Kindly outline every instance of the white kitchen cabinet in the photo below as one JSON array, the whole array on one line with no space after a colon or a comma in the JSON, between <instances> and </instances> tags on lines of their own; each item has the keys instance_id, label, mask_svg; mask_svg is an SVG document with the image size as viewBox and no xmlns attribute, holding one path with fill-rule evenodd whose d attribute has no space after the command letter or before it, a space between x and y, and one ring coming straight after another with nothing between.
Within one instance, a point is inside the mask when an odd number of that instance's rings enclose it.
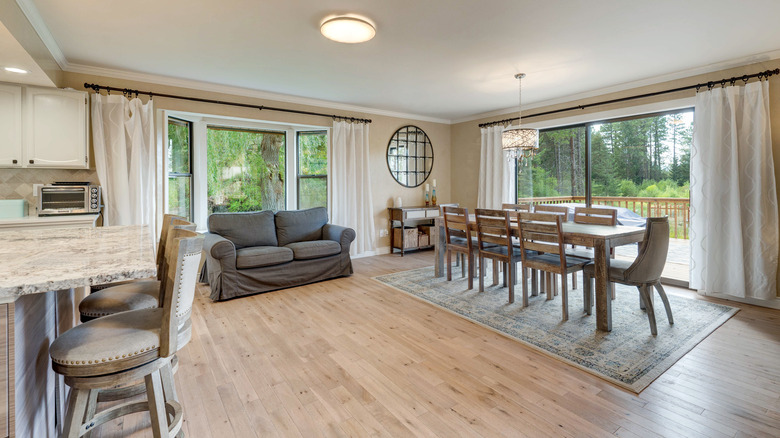
<instances>
[{"instance_id":1,"label":"white kitchen cabinet","mask_svg":"<svg viewBox=\"0 0 780 438\"><path fill-rule=\"evenodd\" d=\"M49 88L25 87L23 109L24 143L24 166L29 168L33 167L58 168L89 168L88 147L87 92Z\"/></svg>"},{"instance_id":2,"label":"white kitchen cabinet","mask_svg":"<svg viewBox=\"0 0 780 438\"><path fill-rule=\"evenodd\" d=\"M23 167L22 129L22 86L0 84L0 167Z\"/></svg>"}]
</instances>

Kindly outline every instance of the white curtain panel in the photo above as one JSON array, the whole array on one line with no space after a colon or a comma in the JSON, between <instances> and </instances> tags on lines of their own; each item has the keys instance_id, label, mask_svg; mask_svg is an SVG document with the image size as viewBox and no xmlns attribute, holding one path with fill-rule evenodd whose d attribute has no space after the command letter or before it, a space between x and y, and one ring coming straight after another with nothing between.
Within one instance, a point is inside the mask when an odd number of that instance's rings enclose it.
<instances>
[{"instance_id":1,"label":"white curtain panel","mask_svg":"<svg viewBox=\"0 0 780 438\"><path fill-rule=\"evenodd\" d=\"M696 94L693 148L691 152L691 287L706 295L714 293L761 300L767 300L776 298L776 279L778 260L778 208L771 140L768 81L761 81L742 86L718 87Z\"/></svg>"},{"instance_id":2,"label":"white curtain panel","mask_svg":"<svg viewBox=\"0 0 780 438\"><path fill-rule=\"evenodd\" d=\"M145 104L138 98L130 100L121 95L108 95L92 94L92 115L93 141L97 171L101 186L104 205L104 225L149 225L155 234L155 190L157 179L153 119L153 105L151 100Z\"/></svg>"},{"instance_id":3,"label":"white curtain panel","mask_svg":"<svg viewBox=\"0 0 780 438\"><path fill-rule=\"evenodd\" d=\"M330 167L330 214L332 223L355 229L356 237L351 248L351 255L361 255L375 250L375 232L373 206L371 191L372 187L369 162L369 125L361 123L350 123L336 120L333 125Z\"/></svg>"},{"instance_id":4,"label":"white curtain panel","mask_svg":"<svg viewBox=\"0 0 780 438\"><path fill-rule=\"evenodd\" d=\"M481 129L481 148L477 208L500 209L502 203L517 203L514 198L516 179L514 163L507 159L502 147L502 140L503 126L492 126Z\"/></svg>"}]
</instances>

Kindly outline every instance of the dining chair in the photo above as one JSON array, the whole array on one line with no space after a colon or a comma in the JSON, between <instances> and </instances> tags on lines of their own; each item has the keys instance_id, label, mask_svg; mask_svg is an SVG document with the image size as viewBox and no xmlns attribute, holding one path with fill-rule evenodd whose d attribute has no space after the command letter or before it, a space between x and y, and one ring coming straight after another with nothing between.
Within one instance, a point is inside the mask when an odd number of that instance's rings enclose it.
<instances>
[{"instance_id":1,"label":"dining chair","mask_svg":"<svg viewBox=\"0 0 780 438\"><path fill-rule=\"evenodd\" d=\"M531 212L533 208L531 203L520 203L516 204L504 203L502 205L502 210L514 211L519 212Z\"/></svg>"},{"instance_id":2,"label":"dining chair","mask_svg":"<svg viewBox=\"0 0 780 438\"><path fill-rule=\"evenodd\" d=\"M629 285L636 286L640 295L640 299L646 310L652 336L657 336L657 329L653 303L652 287L655 287L663 302L669 323L673 324L673 318L668 299L660 280L667 257L669 245L669 224L668 217L646 218L646 226L644 238L640 245L637 257L634 261L629 261L617 259L611 261L609 272L609 281ZM583 271L584 279L584 300L586 313L590 315L592 311L593 301L593 292L592 281L595 276L595 265L587 265Z\"/></svg>"},{"instance_id":3,"label":"dining chair","mask_svg":"<svg viewBox=\"0 0 780 438\"><path fill-rule=\"evenodd\" d=\"M157 279L127 282L96 291L84 298L79 304L80 319L83 322L124 311L160 307L161 281L165 276L167 267L165 256L166 246L169 240L168 235L171 229L180 228L195 231L197 225L172 215L167 221L167 225L161 229L161 238L158 251Z\"/></svg>"},{"instance_id":4,"label":"dining chair","mask_svg":"<svg viewBox=\"0 0 780 438\"><path fill-rule=\"evenodd\" d=\"M585 207L575 207L573 221L574 223L598 225L609 226L617 226L617 210L613 208ZM567 255L593 260L594 256L592 248L577 249L574 245L567 251ZM576 278L576 274L572 274L572 284L573 288L577 288ZM614 248L610 248L610 255L614 259ZM613 297L614 300L614 293L612 293Z\"/></svg>"},{"instance_id":5,"label":"dining chair","mask_svg":"<svg viewBox=\"0 0 780 438\"><path fill-rule=\"evenodd\" d=\"M468 290L473 289L474 266L474 257L475 253L469 217L468 209L449 206L443 206L442 209L444 220L445 235L446 239L447 269L447 281L452 281L452 265L451 256L454 251L456 253L456 257L463 256L468 260ZM466 261L461 266L462 276L466 274Z\"/></svg>"},{"instance_id":6,"label":"dining chair","mask_svg":"<svg viewBox=\"0 0 780 438\"><path fill-rule=\"evenodd\" d=\"M74 438L86 434L101 424L131 413L149 411L154 437L173 437L179 434L183 420L182 408L177 399L171 361L179 347L180 333L180 321L190 318L203 242L203 237L189 230L173 229L169 233L166 263L169 267L163 280L162 307L123 312L86 322L67 331L52 342L49 351L54 372L64 376L65 383L72 388L69 405L63 427L63 437ZM128 384L134 385L139 378L144 381L146 400L130 401L97 412L98 391L105 389L119 389Z\"/></svg>"},{"instance_id":7,"label":"dining chair","mask_svg":"<svg viewBox=\"0 0 780 438\"><path fill-rule=\"evenodd\" d=\"M444 216L444 207L459 207L459 203L449 203L445 204L438 204L440 213L440 216ZM463 254L457 252L456 257L455 266L461 266L462 259L465 257Z\"/></svg>"},{"instance_id":8,"label":"dining chair","mask_svg":"<svg viewBox=\"0 0 780 438\"><path fill-rule=\"evenodd\" d=\"M537 204L534 208L534 212L562 215L562 222L568 222L569 216L569 208L564 206L551 204ZM546 276L541 276L540 279L542 284L541 288L548 288L552 287L554 295L558 296L557 277L553 275L548 275ZM576 277L573 273L572 278L572 288L576 288Z\"/></svg>"},{"instance_id":9,"label":"dining chair","mask_svg":"<svg viewBox=\"0 0 780 438\"><path fill-rule=\"evenodd\" d=\"M566 255L562 227L563 218L560 214L540 213L519 213L517 224L519 231L523 269L523 301L526 306L528 298L527 283L527 269L534 269L555 274L561 274L562 317L564 321L568 320L568 295L567 274L581 270L589 261ZM547 288L547 300L552 299L552 292L548 281Z\"/></svg>"},{"instance_id":10,"label":"dining chair","mask_svg":"<svg viewBox=\"0 0 780 438\"><path fill-rule=\"evenodd\" d=\"M514 303L514 287L517 274L516 264L522 260L522 250L512 244L512 219L517 217L517 213L503 210L481 209L475 209L477 230L479 267L479 291L484 292L485 259L490 259L493 264L493 284L498 284L498 263L504 265L504 285L509 288L509 303Z\"/></svg>"}]
</instances>

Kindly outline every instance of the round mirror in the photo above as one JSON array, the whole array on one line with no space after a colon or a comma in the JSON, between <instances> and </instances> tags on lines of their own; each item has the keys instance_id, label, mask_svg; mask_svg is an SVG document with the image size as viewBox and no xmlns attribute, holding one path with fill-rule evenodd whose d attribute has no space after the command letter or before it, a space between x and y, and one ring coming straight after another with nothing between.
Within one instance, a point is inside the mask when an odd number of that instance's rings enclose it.
<instances>
[{"instance_id":1,"label":"round mirror","mask_svg":"<svg viewBox=\"0 0 780 438\"><path fill-rule=\"evenodd\" d=\"M387 149L387 162L388 168L396 181L404 187L418 187L428 178L432 170L434 157L432 145L428 136L423 130L415 126L409 125L398 129L390 139Z\"/></svg>"}]
</instances>

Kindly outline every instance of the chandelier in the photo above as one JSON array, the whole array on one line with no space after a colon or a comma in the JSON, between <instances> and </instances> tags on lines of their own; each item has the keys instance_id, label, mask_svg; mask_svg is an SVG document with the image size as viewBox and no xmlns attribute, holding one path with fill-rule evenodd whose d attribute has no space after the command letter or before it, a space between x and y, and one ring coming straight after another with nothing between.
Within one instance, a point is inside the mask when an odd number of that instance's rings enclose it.
<instances>
[{"instance_id":1,"label":"chandelier","mask_svg":"<svg viewBox=\"0 0 780 438\"><path fill-rule=\"evenodd\" d=\"M522 78L526 77L525 73L519 73L514 76L519 82L519 105L518 122L517 127L511 127L503 131L502 136L502 147L508 161L520 160L520 165L527 165L528 161L535 155L539 147L539 137L537 129L525 128L521 127L522 99Z\"/></svg>"}]
</instances>

